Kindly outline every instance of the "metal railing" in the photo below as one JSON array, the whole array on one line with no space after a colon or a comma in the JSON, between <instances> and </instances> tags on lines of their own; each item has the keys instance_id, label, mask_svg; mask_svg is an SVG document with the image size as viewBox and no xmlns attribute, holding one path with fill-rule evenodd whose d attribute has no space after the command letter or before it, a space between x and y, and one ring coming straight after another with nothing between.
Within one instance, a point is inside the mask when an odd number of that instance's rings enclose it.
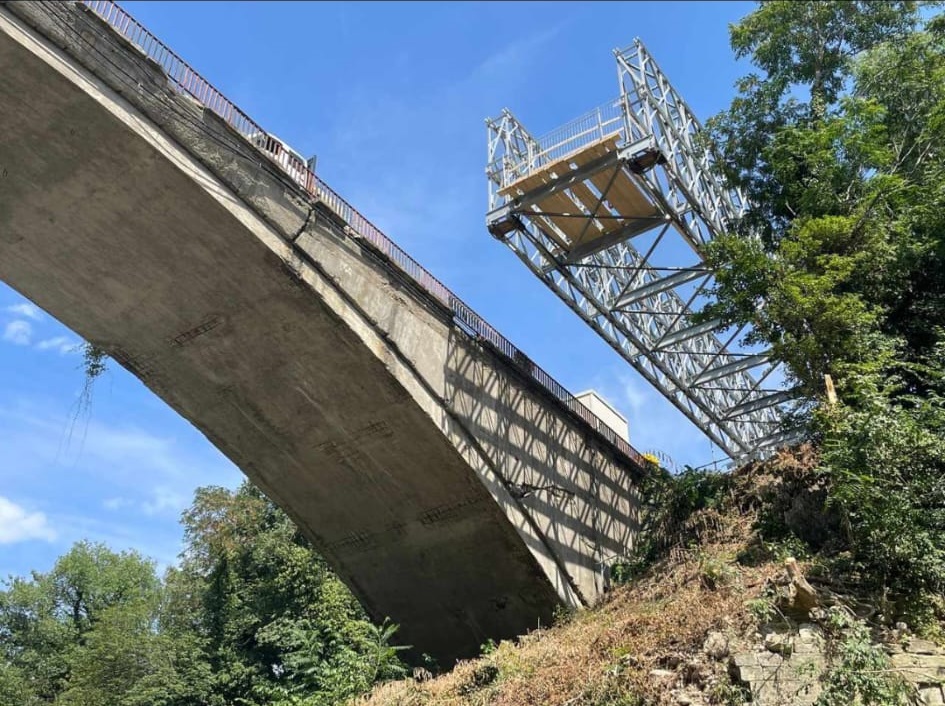
<instances>
[{"instance_id":1,"label":"metal railing","mask_svg":"<svg viewBox=\"0 0 945 706\"><path fill-rule=\"evenodd\" d=\"M618 98L600 106L541 136L528 144L526 153L517 160L510 159L508 154L504 157L509 163L494 162L486 167L498 173L504 168L504 186L528 176L533 172L591 145L611 136L624 137L625 128L624 117Z\"/></svg>"},{"instance_id":2,"label":"metal railing","mask_svg":"<svg viewBox=\"0 0 945 706\"><path fill-rule=\"evenodd\" d=\"M602 140L607 136L624 131L623 114L619 98L610 101L537 138L536 141L539 151L533 161L533 168L541 167L589 145Z\"/></svg>"},{"instance_id":3,"label":"metal railing","mask_svg":"<svg viewBox=\"0 0 945 706\"><path fill-rule=\"evenodd\" d=\"M346 201L331 189L300 160L286 151L264 130L203 77L122 8L111 0L81 0L81 4L88 8L134 46L162 67L177 89L188 94L215 113L259 149L267 153L302 188L332 211L358 236L369 242L434 299L452 311L454 318L478 339L487 343L522 369L562 404L638 466L645 467L647 463L639 453L545 371L533 363L517 348ZM568 138L572 141L582 136L576 133ZM266 136L265 145L261 145L260 136ZM594 117L595 128L600 122Z\"/></svg>"}]
</instances>

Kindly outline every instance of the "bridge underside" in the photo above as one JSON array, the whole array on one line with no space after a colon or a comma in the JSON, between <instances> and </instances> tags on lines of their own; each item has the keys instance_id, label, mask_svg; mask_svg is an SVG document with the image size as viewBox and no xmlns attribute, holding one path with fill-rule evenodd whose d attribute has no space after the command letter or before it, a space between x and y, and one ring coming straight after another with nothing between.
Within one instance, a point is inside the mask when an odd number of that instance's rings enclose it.
<instances>
[{"instance_id":1,"label":"bridge underside","mask_svg":"<svg viewBox=\"0 0 945 706\"><path fill-rule=\"evenodd\" d=\"M400 640L444 660L473 653L485 639L515 635L550 619L556 605L591 603L599 593L602 562L627 550L636 528L636 506L626 465L453 324L451 318L353 240L344 238L299 197L289 181L191 100L171 92L154 67L76 8L62 9L72 27L58 25L24 2L0 11L0 278L84 337L101 346L197 428L293 517L376 619L387 616L401 625ZM26 25L33 24L60 44L92 45L113 68L90 72ZM135 106L134 84L157 95L154 122ZM192 132L193 145L156 127L158 117ZM509 489L553 485L559 492L518 495ZM124 100L107 85L123 81L131 87Z\"/></svg>"}]
</instances>

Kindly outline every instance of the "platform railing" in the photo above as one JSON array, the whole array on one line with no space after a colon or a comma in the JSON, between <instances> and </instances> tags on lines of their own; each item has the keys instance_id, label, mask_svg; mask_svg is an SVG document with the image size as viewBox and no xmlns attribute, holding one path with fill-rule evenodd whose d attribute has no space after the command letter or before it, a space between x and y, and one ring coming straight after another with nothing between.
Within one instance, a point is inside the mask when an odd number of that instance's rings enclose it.
<instances>
[{"instance_id":1,"label":"platform railing","mask_svg":"<svg viewBox=\"0 0 945 706\"><path fill-rule=\"evenodd\" d=\"M428 294L451 311L456 321L478 340L485 342L509 359L561 403L640 468L645 468L647 464L643 456L546 372L534 363L479 315L389 238L310 170L306 164L285 150L264 130L209 82L121 7L111 0L81 0L81 4L93 12L146 56L159 64L177 88L191 96L245 137L258 149L270 157L303 189L337 215L355 235L368 241ZM583 135L576 131L568 140L582 139ZM266 136L265 146L260 145L260 136Z\"/></svg>"},{"instance_id":2,"label":"platform railing","mask_svg":"<svg viewBox=\"0 0 945 706\"><path fill-rule=\"evenodd\" d=\"M616 137L622 143L629 142L624 114L619 98L607 102L533 140L522 154L515 159L507 152L487 166L487 175L498 175L500 189L527 177L557 161L602 141L606 138Z\"/></svg>"},{"instance_id":3,"label":"platform railing","mask_svg":"<svg viewBox=\"0 0 945 706\"><path fill-rule=\"evenodd\" d=\"M623 127L623 114L619 99L614 99L537 138L538 153L532 160L531 168L538 168L578 150L600 141L606 137L622 131Z\"/></svg>"}]
</instances>

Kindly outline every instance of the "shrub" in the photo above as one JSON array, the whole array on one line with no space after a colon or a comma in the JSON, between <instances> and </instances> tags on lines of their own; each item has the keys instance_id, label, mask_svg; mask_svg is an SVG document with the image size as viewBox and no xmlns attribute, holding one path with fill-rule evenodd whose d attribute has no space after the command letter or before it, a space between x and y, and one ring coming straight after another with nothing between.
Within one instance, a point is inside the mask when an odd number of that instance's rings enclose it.
<instances>
[{"instance_id":1,"label":"shrub","mask_svg":"<svg viewBox=\"0 0 945 706\"><path fill-rule=\"evenodd\" d=\"M928 603L928 596L945 594L945 400L934 392L919 397L893 396L872 381L861 380L860 402L856 408L841 406L822 413L819 422L824 432L821 464L830 482L829 503L840 511L854 569L859 572L868 587L898 600L901 606Z\"/></svg>"},{"instance_id":2,"label":"shrub","mask_svg":"<svg viewBox=\"0 0 945 706\"><path fill-rule=\"evenodd\" d=\"M891 671L889 661L881 647L872 643L870 631L864 622L853 618L843 611L835 609L830 612L827 623L829 637L828 646L828 668L821 678L824 688L814 706L846 706L850 704L881 704L885 706L905 705L910 703L909 695L910 691L900 676Z\"/></svg>"}]
</instances>

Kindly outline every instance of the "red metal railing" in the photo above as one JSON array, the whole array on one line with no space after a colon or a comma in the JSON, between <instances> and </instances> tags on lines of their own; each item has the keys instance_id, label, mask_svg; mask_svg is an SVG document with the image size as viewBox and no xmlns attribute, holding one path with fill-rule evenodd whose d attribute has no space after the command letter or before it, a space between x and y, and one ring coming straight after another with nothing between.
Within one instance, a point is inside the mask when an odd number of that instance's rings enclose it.
<instances>
[{"instance_id":1,"label":"red metal railing","mask_svg":"<svg viewBox=\"0 0 945 706\"><path fill-rule=\"evenodd\" d=\"M288 152L254 121L154 35L112 0L81 0L83 4L142 52L161 66L178 89L190 95L220 117L257 147L268 153L299 186L335 213L357 235L367 240L430 295L452 311L456 320L477 337L485 341L514 362L570 410L639 466L646 466L643 457L546 372L529 360L526 356L361 214L308 169L306 164Z\"/></svg>"}]
</instances>

